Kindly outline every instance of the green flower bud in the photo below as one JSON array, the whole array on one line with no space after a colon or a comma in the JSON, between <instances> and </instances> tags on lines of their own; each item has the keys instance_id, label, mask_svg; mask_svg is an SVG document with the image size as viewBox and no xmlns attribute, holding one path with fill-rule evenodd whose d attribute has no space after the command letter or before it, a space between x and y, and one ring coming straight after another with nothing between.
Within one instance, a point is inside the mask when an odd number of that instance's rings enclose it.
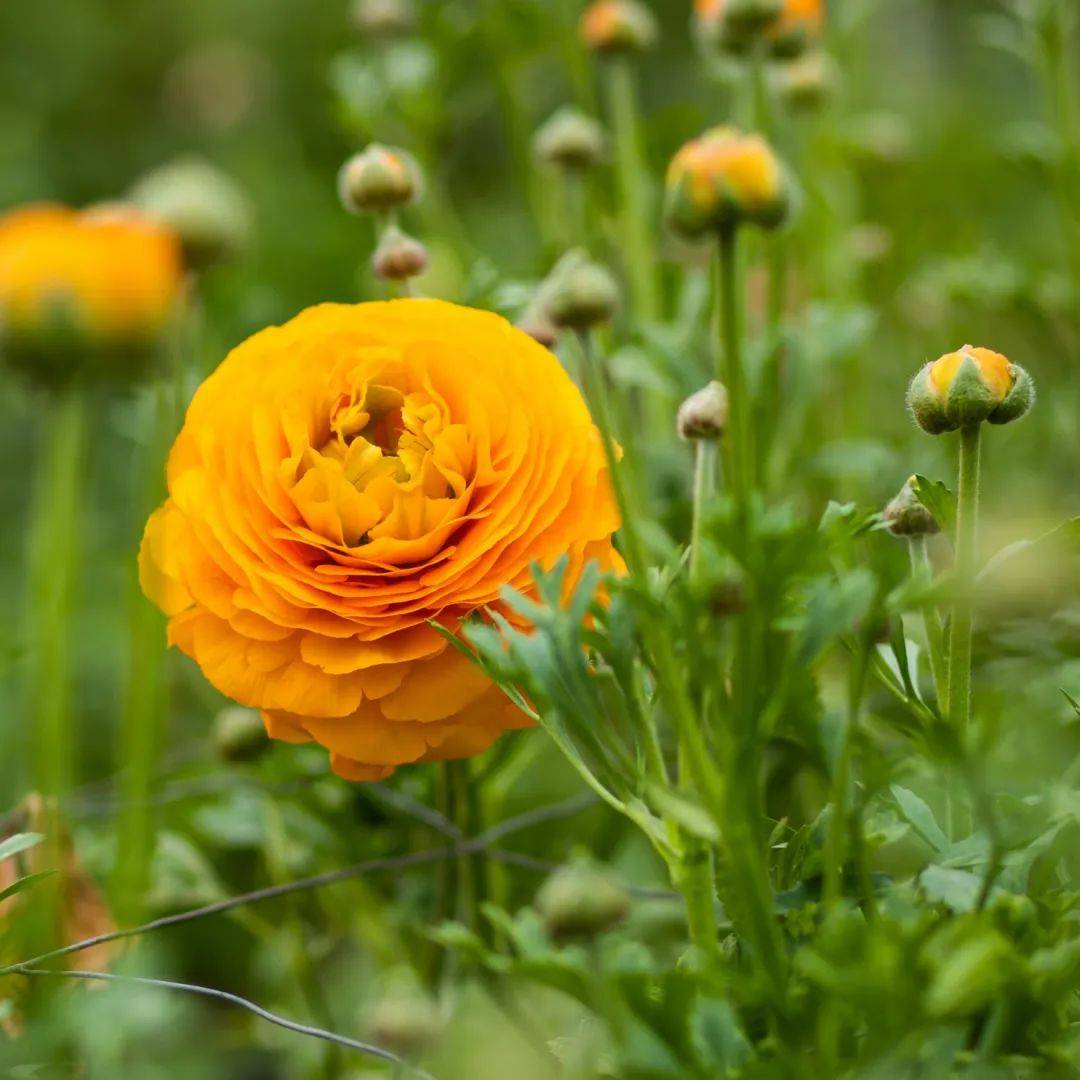
<instances>
[{"instance_id":1,"label":"green flower bud","mask_svg":"<svg viewBox=\"0 0 1080 1080\"><path fill-rule=\"evenodd\" d=\"M148 174L132 188L131 202L146 214L167 226L179 237L187 266L196 269L233 260L247 248L251 239L253 215L251 206L245 194L231 178L211 164L190 156L161 167Z\"/></svg>"},{"instance_id":2,"label":"green flower bud","mask_svg":"<svg viewBox=\"0 0 1080 1080\"><path fill-rule=\"evenodd\" d=\"M213 737L218 754L226 761L241 762L254 760L269 748L270 744L263 721L256 710L237 706L230 706L220 711L214 720Z\"/></svg>"},{"instance_id":3,"label":"green flower bud","mask_svg":"<svg viewBox=\"0 0 1080 1080\"><path fill-rule=\"evenodd\" d=\"M439 1037L445 1026L439 1007L419 985L411 971L402 970L393 974L381 992L372 1012L369 1027L372 1040L379 1045L387 1048L407 1059L415 1059Z\"/></svg>"},{"instance_id":4,"label":"green flower bud","mask_svg":"<svg viewBox=\"0 0 1080 1080\"><path fill-rule=\"evenodd\" d=\"M685 440L708 439L719 439L726 429L729 409L728 390L719 382L714 380L687 398L679 408L677 416L677 430L680 437Z\"/></svg>"},{"instance_id":5,"label":"green flower bud","mask_svg":"<svg viewBox=\"0 0 1080 1080\"><path fill-rule=\"evenodd\" d=\"M674 230L690 238L745 222L753 223L765 228L775 228L786 218L790 204L790 191L784 169L766 141L758 135L746 135L732 127L718 127L685 144L672 159L666 175L665 216Z\"/></svg>"},{"instance_id":6,"label":"green flower bud","mask_svg":"<svg viewBox=\"0 0 1080 1080\"><path fill-rule=\"evenodd\" d=\"M551 936L556 939L596 936L616 926L625 919L630 907L629 895L604 873L587 861L577 860L559 868L544 883L536 896L536 906Z\"/></svg>"},{"instance_id":7,"label":"green flower bud","mask_svg":"<svg viewBox=\"0 0 1080 1080\"><path fill-rule=\"evenodd\" d=\"M419 169L412 157L403 151L373 143L361 152L348 159L338 173L338 189L343 206L351 213L358 214L383 211L405 205L419 197L421 186Z\"/></svg>"},{"instance_id":8,"label":"green flower bud","mask_svg":"<svg viewBox=\"0 0 1080 1080\"><path fill-rule=\"evenodd\" d=\"M612 274L604 267L591 261L584 251L575 250L563 255L541 287L541 305L555 327L568 327L574 329L584 329L610 320L616 311L619 301L619 288Z\"/></svg>"},{"instance_id":9,"label":"green flower bud","mask_svg":"<svg viewBox=\"0 0 1080 1080\"><path fill-rule=\"evenodd\" d=\"M1034 385L1026 371L1000 354L987 349L965 346L960 350L947 354L923 367L912 381L908 391L908 405L917 423L930 434L938 434L987 420L995 424L1009 423L1026 413L1034 401Z\"/></svg>"},{"instance_id":10,"label":"green flower bud","mask_svg":"<svg viewBox=\"0 0 1080 1080\"><path fill-rule=\"evenodd\" d=\"M384 230L372 258L372 269L376 276L384 280L403 280L422 274L428 265L428 253L426 247L419 241L409 236L396 226L390 226Z\"/></svg>"},{"instance_id":11,"label":"green flower bud","mask_svg":"<svg viewBox=\"0 0 1080 1080\"><path fill-rule=\"evenodd\" d=\"M797 112L810 112L821 108L834 93L838 79L837 69L831 59L821 51L812 51L779 67L776 71L774 79L778 94L791 110Z\"/></svg>"},{"instance_id":12,"label":"green flower bud","mask_svg":"<svg viewBox=\"0 0 1080 1080\"><path fill-rule=\"evenodd\" d=\"M599 164L605 159L606 139L602 127L594 120L574 108L563 108L558 111L537 130L534 142L534 152L540 160L570 169L584 169Z\"/></svg>"},{"instance_id":13,"label":"green flower bud","mask_svg":"<svg viewBox=\"0 0 1080 1080\"><path fill-rule=\"evenodd\" d=\"M902 537L924 536L938 533L940 528L934 517L918 498L914 488L915 478L910 477L899 492L885 507L883 517L889 531L893 536Z\"/></svg>"}]
</instances>

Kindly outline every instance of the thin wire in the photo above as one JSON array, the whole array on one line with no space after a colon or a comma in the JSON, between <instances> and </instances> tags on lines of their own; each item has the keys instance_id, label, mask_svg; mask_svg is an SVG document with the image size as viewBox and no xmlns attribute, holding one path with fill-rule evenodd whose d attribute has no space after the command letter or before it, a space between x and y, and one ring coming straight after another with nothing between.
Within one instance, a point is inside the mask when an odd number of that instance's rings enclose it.
<instances>
[{"instance_id":1,"label":"thin wire","mask_svg":"<svg viewBox=\"0 0 1080 1080\"><path fill-rule=\"evenodd\" d=\"M376 1045L355 1040L320 1028L299 1023L276 1014L249 1000L232 993L200 985L146 977L78 970L56 970L22 967L20 973L32 976L55 976L82 980L112 982L141 985L185 992L220 1000L236 1005L275 1025L295 1033L323 1040L344 1048L356 1050L408 1070L424 1080L434 1080L431 1076L392 1052Z\"/></svg>"}]
</instances>

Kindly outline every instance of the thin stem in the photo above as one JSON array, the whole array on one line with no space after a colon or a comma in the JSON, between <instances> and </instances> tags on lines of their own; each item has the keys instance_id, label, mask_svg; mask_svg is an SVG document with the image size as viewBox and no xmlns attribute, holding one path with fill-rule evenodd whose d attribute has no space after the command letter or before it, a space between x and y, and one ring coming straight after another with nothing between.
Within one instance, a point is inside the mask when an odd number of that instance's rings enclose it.
<instances>
[{"instance_id":1,"label":"thin stem","mask_svg":"<svg viewBox=\"0 0 1080 1080\"><path fill-rule=\"evenodd\" d=\"M659 302L653 248L653 227L647 169L644 162L641 144L640 120L632 68L626 59L614 59L607 64L607 76L612 115L615 157L619 197L620 231L624 241L628 275L636 313L643 321L652 321L659 317Z\"/></svg>"},{"instance_id":2,"label":"thin stem","mask_svg":"<svg viewBox=\"0 0 1080 1080\"><path fill-rule=\"evenodd\" d=\"M694 443L695 464L694 470L692 518L689 564L689 576L692 583L700 583L703 564L702 528L705 506L715 491L716 458L718 450L717 443L710 439L696 439Z\"/></svg>"},{"instance_id":3,"label":"thin stem","mask_svg":"<svg viewBox=\"0 0 1080 1080\"><path fill-rule=\"evenodd\" d=\"M959 476L955 555L955 568L957 587L949 638L948 701L948 718L962 737L969 725L971 708L971 682L973 595L975 578L979 487L980 424L965 425L960 431Z\"/></svg>"},{"instance_id":4,"label":"thin stem","mask_svg":"<svg viewBox=\"0 0 1080 1080\"><path fill-rule=\"evenodd\" d=\"M28 544L29 607L27 615L30 709L36 746L36 785L43 796L57 796L70 785L72 739L70 650L72 597L78 538L82 535L78 515L85 430L85 403L81 387L69 386L56 391L50 403L42 435Z\"/></svg>"},{"instance_id":5,"label":"thin stem","mask_svg":"<svg viewBox=\"0 0 1080 1080\"><path fill-rule=\"evenodd\" d=\"M935 692L939 708L944 707L947 684L947 673L943 631L936 610L927 611L922 612L922 620L926 642L928 660ZM922 535L909 537L909 552L913 574L928 573L932 576L932 566L930 561L926 537Z\"/></svg>"},{"instance_id":6,"label":"thin stem","mask_svg":"<svg viewBox=\"0 0 1080 1080\"><path fill-rule=\"evenodd\" d=\"M750 494L750 465L752 457L752 434L750 428L750 399L742 352L741 291L736 228L731 227L720 230L715 267L716 278L715 282L718 328L717 378L726 385L729 396L729 436L725 443L728 453L728 471L733 495L740 518L745 524Z\"/></svg>"}]
</instances>

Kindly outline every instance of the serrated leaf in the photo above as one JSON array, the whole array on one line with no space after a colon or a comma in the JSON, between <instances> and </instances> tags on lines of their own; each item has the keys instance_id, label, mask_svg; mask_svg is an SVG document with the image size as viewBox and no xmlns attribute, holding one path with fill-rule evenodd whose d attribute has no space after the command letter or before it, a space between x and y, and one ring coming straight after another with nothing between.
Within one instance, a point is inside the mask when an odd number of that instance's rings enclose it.
<instances>
[{"instance_id":1,"label":"serrated leaf","mask_svg":"<svg viewBox=\"0 0 1080 1080\"><path fill-rule=\"evenodd\" d=\"M923 839L941 854L947 852L951 846L949 839L937 823L932 811L927 803L913 792L898 785L892 785L891 790L903 816Z\"/></svg>"},{"instance_id":2,"label":"serrated leaf","mask_svg":"<svg viewBox=\"0 0 1080 1080\"><path fill-rule=\"evenodd\" d=\"M944 533L951 539L955 533L956 513L956 495L941 481L931 481L922 475L916 474L913 479L912 488L917 498L932 515Z\"/></svg>"},{"instance_id":3,"label":"serrated leaf","mask_svg":"<svg viewBox=\"0 0 1080 1080\"><path fill-rule=\"evenodd\" d=\"M0 862L4 861L41 843L45 839L41 833L17 833L0 842Z\"/></svg>"}]
</instances>

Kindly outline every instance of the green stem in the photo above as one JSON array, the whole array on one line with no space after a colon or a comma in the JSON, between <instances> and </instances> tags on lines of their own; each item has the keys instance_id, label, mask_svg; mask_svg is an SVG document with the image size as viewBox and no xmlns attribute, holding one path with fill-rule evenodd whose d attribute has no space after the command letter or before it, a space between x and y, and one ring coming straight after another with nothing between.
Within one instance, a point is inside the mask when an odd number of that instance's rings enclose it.
<instances>
[{"instance_id":1,"label":"green stem","mask_svg":"<svg viewBox=\"0 0 1080 1080\"><path fill-rule=\"evenodd\" d=\"M141 922L143 901L150 882L150 868L154 845L154 819L151 803L156 764L167 720L165 621L159 610L145 599L139 586L136 561L133 554L129 627L129 669L117 757L120 764L122 807L118 821L115 902L123 923ZM145 441L136 470L138 519L140 523L161 500L164 486L164 467L168 444L174 430L179 392L164 382L154 388L154 400L147 412Z\"/></svg>"},{"instance_id":2,"label":"green stem","mask_svg":"<svg viewBox=\"0 0 1080 1080\"><path fill-rule=\"evenodd\" d=\"M53 392L42 433L28 541L28 579L27 642L29 705L35 748L35 781L39 793L50 799L70 787L75 734L71 713L71 654L73 591L81 527L80 515L82 468L86 427L86 403L82 387L69 385Z\"/></svg>"},{"instance_id":3,"label":"green stem","mask_svg":"<svg viewBox=\"0 0 1080 1080\"><path fill-rule=\"evenodd\" d=\"M695 584L700 583L703 564L703 552L702 533L704 510L715 489L716 458L718 449L716 441L709 439L696 439L694 445L695 455L691 536L690 544L689 575L690 581Z\"/></svg>"},{"instance_id":4,"label":"green stem","mask_svg":"<svg viewBox=\"0 0 1080 1080\"><path fill-rule=\"evenodd\" d=\"M653 227L648 176L642 153L640 123L633 74L629 61L616 58L607 64L607 73L612 114L616 170L619 195L619 211L629 280L636 314L640 320L655 321L659 316L659 301L656 277L656 263L653 250Z\"/></svg>"},{"instance_id":5,"label":"green stem","mask_svg":"<svg viewBox=\"0 0 1080 1080\"><path fill-rule=\"evenodd\" d=\"M922 619L927 647L927 654L934 688L939 708L944 707L947 682L947 673L943 631L936 610L923 611ZM914 536L909 539L909 552L913 573L929 573L933 577L926 536Z\"/></svg>"},{"instance_id":6,"label":"green stem","mask_svg":"<svg viewBox=\"0 0 1080 1080\"><path fill-rule=\"evenodd\" d=\"M715 267L715 282L718 328L717 378L726 385L729 397L729 436L725 443L729 458L727 470L739 518L745 524L748 513L750 493L750 467L753 453L750 420L751 404L742 353L741 290L736 228L731 227L720 230Z\"/></svg>"},{"instance_id":7,"label":"green stem","mask_svg":"<svg viewBox=\"0 0 1080 1080\"><path fill-rule=\"evenodd\" d=\"M949 642L948 695L948 717L962 738L969 725L971 708L971 680L973 597L977 555L976 550L979 490L980 424L965 425L960 432L959 475L955 553L955 568L957 591L950 628Z\"/></svg>"}]
</instances>

